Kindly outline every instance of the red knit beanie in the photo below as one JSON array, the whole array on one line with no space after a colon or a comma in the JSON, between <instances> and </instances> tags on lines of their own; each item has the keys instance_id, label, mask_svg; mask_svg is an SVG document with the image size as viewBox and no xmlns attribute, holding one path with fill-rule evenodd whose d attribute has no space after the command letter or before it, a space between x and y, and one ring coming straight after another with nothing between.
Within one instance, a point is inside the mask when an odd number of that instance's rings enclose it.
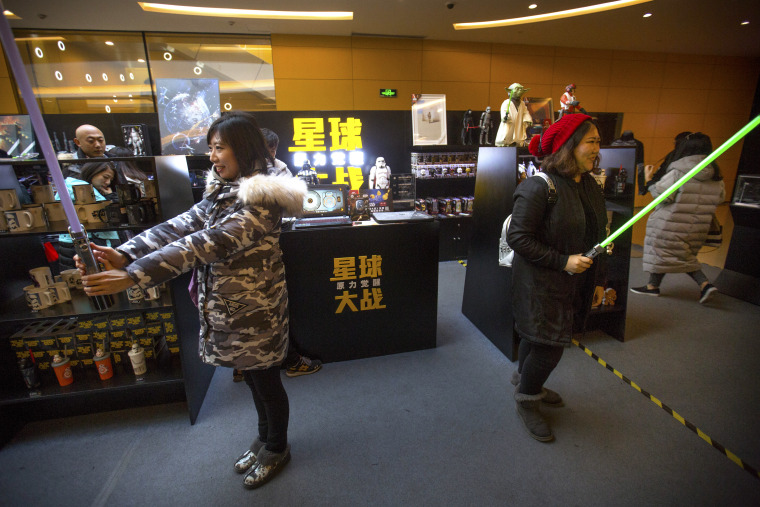
<instances>
[{"instance_id":1,"label":"red knit beanie","mask_svg":"<svg viewBox=\"0 0 760 507\"><path fill-rule=\"evenodd\" d=\"M534 135L531 140L529 146L530 153L537 157L542 157L556 152L573 134L584 121L593 119L585 114L575 113L573 114L566 114L559 120L553 124L541 135Z\"/></svg>"}]
</instances>

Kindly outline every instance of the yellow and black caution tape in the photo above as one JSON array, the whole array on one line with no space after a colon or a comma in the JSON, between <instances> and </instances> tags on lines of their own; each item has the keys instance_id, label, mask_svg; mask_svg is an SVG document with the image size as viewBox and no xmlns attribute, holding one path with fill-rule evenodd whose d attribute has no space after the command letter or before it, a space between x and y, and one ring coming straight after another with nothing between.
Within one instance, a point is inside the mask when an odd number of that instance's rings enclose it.
<instances>
[{"instance_id":1,"label":"yellow and black caution tape","mask_svg":"<svg viewBox=\"0 0 760 507\"><path fill-rule=\"evenodd\" d=\"M679 422L696 434L711 446L716 449L754 477L760 480L760 472L756 469L742 460L736 455L714 440L690 422L686 420L679 414L648 392L643 389L614 368L578 341L573 338L572 343L580 348L588 355L629 385L635 389L669 414Z\"/></svg>"},{"instance_id":2,"label":"yellow and black caution tape","mask_svg":"<svg viewBox=\"0 0 760 507\"><path fill-rule=\"evenodd\" d=\"M459 263L466 268L467 266L467 261L465 260L458 260Z\"/></svg>"}]
</instances>

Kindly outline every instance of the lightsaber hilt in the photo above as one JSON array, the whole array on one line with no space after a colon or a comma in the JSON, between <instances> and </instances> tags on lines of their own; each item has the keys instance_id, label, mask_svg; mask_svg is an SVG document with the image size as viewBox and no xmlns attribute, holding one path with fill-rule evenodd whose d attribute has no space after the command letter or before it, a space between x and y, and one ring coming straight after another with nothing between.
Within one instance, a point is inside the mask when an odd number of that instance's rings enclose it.
<instances>
[{"instance_id":1,"label":"lightsaber hilt","mask_svg":"<svg viewBox=\"0 0 760 507\"><path fill-rule=\"evenodd\" d=\"M94 274L100 272L100 267L94 257L86 231L83 226L80 232L73 232L70 227L69 232L72 238L75 250L80 259L85 265L86 274ZM114 303L113 299L111 295L88 296L96 309L101 311L111 307Z\"/></svg>"},{"instance_id":2,"label":"lightsaber hilt","mask_svg":"<svg viewBox=\"0 0 760 507\"><path fill-rule=\"evenodd\" d=\"M584 254L582 255L588 258L593 259L606 251L605 247L601 246L601 244L597 244L590 250Z\"/></svg>"}]
</instances>

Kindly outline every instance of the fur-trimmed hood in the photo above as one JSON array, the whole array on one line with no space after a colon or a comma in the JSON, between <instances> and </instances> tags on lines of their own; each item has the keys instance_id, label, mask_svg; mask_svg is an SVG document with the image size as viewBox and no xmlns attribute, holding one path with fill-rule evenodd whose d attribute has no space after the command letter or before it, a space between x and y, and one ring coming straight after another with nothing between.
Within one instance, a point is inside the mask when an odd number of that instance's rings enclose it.
<instances>
[{"instance_id":1,"label":"fur-trimmed hood","mask_svg":"<svg viewBox=\"0 0 760 507\"><path fill-rule=\"evenodd\" d=\"M230 193L236 194L239 201L246 205L263 205L270 206L275 204L281 207L287 216L300 216L302 212L304 199L307 191L307 184L299 179L288 175L282 176L275 176L263 174L259 174L249 177L240 178L233 182L225 182L212 170L207 172L206 185L206 197L221 189L223 193L228 194L223 188L226 184L232 188Z\"/></svg>"}]
</instances>

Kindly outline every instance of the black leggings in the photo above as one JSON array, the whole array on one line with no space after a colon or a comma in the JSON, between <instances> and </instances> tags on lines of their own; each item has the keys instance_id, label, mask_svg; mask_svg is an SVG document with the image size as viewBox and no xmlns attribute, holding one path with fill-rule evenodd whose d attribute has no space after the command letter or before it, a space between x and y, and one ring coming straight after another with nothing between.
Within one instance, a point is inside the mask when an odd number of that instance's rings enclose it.
<instances>
[{"instance_id":1,"label":"black leggings","mask_svg":"<svg viewBox=\"0 0 760 507\"><path fill-rule=\"evenodd\" d=\"M251 390L258 415L258 429L259 439L266 444L266 449L276 453L284 452L287 444L287 435L289 416L289 402L287 394L282 384L279 365L263 370L242 370L244 380Z\"/></svg>"},{"instance_id":2,"label":"black leggings","mask_svg":"<svg viewBox=\"0 0 760 507\"><path fill-rule=\"evenodd\" d=\"M519 389L520 394L535 395L541 393L544 384L551 373L560 361L564 351L564 347L551 345L537 344L521 339L518 351L518 371L521 375Z\"/></svg>"}]
</instances>

